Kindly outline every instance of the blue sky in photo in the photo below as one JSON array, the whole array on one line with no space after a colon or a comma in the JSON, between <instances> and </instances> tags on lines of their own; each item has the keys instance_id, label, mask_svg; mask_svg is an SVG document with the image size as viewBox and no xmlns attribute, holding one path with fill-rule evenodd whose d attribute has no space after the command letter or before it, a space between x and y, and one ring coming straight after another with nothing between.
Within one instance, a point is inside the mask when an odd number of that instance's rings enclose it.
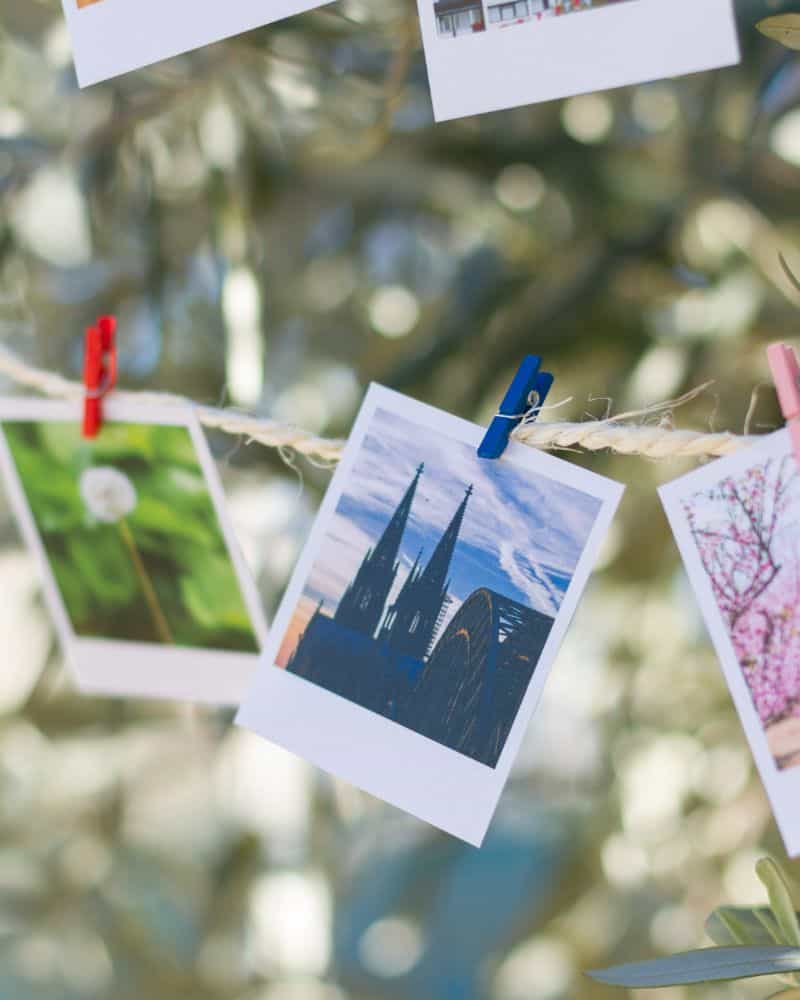
<instances>
[{"instance_id":1,"label":"blue sky in photo","mask_svg":"<svg viewBox=\"0 0 800 1000\"><path fill-rule=\"evenodd\" d=\"M379 408L374 417L340 499L304 593L315 601L323 599L328 613L332 613L346 584L351 580L368 548L376 543L421 461L425 464L403 540L400 569L392 595L397 592L420 550L425 564L471 483L473 488L451 568L451 615L476 588L487 587L544 613L555 616L601 507L600 499L506 461L480 460L473 448L426 427Z\"/></svg>"}]
</instances>

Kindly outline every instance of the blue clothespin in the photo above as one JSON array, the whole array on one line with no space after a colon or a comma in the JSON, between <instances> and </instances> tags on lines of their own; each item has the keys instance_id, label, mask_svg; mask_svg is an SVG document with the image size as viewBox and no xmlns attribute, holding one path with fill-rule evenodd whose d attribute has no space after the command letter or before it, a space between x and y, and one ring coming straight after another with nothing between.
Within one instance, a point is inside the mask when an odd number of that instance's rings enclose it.
<instances>
[{"instance_id":1,"label":"blue clothespin","mask_svg":"<svg viewBox=\"0 0 800 1000\"><path fill-rule=\"evenodd\" d=\"M478 457L496 460L501 457L507 447L511 433L527 414L529 419L535 419L554 381L554 377L551 373L539 371L542 359L538 356L529 355L522 362L499 408L499 412L492 420L478 449Z\"/></svg>"}]
</instances>

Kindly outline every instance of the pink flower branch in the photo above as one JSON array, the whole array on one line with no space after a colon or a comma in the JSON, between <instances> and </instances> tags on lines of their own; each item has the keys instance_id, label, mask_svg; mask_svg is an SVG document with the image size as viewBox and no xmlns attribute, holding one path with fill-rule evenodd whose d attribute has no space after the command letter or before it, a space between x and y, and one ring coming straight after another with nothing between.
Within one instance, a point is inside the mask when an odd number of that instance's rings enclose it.
<instances>
[{"instance_id":1,"label":"pink flower branch","mask_svg":"<svg viewBox=\"0 0 800 1000\"><path fill-rule=\"evenodd\" d=\"M799 478L790 455L780 462L769 461L751 468L739 479L728 478L706 492L697 495L685 505L689 525L718 606L727 621L736 653L762 721L768 725L793 714L800 715L800 562L797 551L779 551L780 539Z\"/></svg>"}]
</instances>

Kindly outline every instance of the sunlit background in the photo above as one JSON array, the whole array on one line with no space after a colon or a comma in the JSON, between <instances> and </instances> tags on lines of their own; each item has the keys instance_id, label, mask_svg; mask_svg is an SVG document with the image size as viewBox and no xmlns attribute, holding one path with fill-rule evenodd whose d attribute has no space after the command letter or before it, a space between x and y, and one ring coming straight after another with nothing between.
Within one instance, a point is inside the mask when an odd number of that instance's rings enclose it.
<instances>
[{"instance_id":1,"label":"sunlit background","mask_svg":"<svg viewBox=\"0 0 800 1000\"><path fill-rule=\"evenodd\" d=\"M75 377L80 369L82 330L101 311L120 316L121 381L126 388L164 389L273 416L330 436L344 435L372 378L480 422L488 420L521 354L540 351L556 376L549 419L578 419L662 401L713 378L714 386L672 418L684 427L763 431L779 424L763 348L800 330L800 298L780 271L779 249L800 269L800 59L755 34L754 20L795 4L737 0L745 62L735 69L433 126L413 0L350 0L79 93L57 0L0 0L0 329L5 344L32 362ZM79 697L66 674L36 579L4 499L0 511L0 995L11 1000L552 1000L625 996L582 977L584 968L701 945L704 917L717 904L761 901L752 865L763 852L784 853L655 493L656 485L691 468L688 463L568 455L629 484L626 497L482 851L466 847L231 725L232 712ZM271 615L310 526L330 472L236 439L211 435L237 532ZM763 997L774 991L757 979L754 985L663 991L661 998Z\"/></svg>"}]
</instances>

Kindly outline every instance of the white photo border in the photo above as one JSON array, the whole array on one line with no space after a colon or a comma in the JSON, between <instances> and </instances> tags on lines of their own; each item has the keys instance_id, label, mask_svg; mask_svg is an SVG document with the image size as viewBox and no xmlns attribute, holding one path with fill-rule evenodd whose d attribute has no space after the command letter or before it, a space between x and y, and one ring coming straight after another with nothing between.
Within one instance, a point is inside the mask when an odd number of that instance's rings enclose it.
<instances>
[{"instance_id":1,"label":"white photo border","mask_svg":"<svg viewBox=\"0 0 800 1000\"><path fill-rule=\"evenodd\" d=\"M238 705L258 662L259 654L185 647L165 647L158 644L77 636L73 629L2 426L19 421L46 422L52 421L81 422L83 403L0 396L0 471L24 540L34 554L39 567L46 605L51 615L68 664L80 689L89 694L188 700L218 705ZM262 649L267 638L267 626L257 588L239 547L228 516L222 488L208 445L192 408L177 405L140 407L111 399L104 403L104 419L108 422L184 427L188 430L241 591L255 637Z\"/></svg>"},{"instance_id":2,"label":"white photo border","mask_svg":"<svg viewBox=\"0 0 800 1000\"><path fill-rule=\"evenodd\" d=\"M331 773L476 846L480 846L559 647L589 577L623 491L622 485L556 458L512 441L501 460L584 492L600 501L600 508L496 767L491 768L275 665L276 656L359 454L378 408L477 449L486 429L373 383L367 393L338 466L276 616L260 664L235 721Z\"/></svg>"},{"instance_id":3,"label":"white photo border","mask_svg":"<svg viewBox=\"0 0 800 1000\"><path fill-rule=\"evenodd\" d=\"M766 735L733 645L730 634L717 604L710 581L691 533L682 502L728 477L743 473L768 458L782 458L792 453L788 432L784 429L769 435L754 445L718 460L660 487L658 491L698 604L721 664L724 675L751 749L758 771L768 796L788 854L794 856L800 854L800 766L780 771L769 748Z\"/></svg>"},{"instance_id":4,"label":"white photo border","mask_svg":"<svg viewBox=\"0 0 800 1000\"><path fill-rule=\"evenodd\" d=\"M638 0L546 18L535 23L512 24L500 29L487 24L486 31L454 38L438 37L433 0L417 0L435 119L441 121L698 72L739 63L740 56L732 0Z\"/></svg>"},{"instance_id":5,"label":"white photo border","mask_svg":"<svg viewBox=\"0 0 800 1000\"><path fill-rule=\"evenodd\" d=\"M215 42L327 4L332 0L270 0L268 10L262 0L228 0L224 3L208 2L189 4L188 0L173 0L166 4L161 0L102 0L78 9L77 0L61 0L71 38L79 87L85 87Z\"/></svg>"}]
</instances>

